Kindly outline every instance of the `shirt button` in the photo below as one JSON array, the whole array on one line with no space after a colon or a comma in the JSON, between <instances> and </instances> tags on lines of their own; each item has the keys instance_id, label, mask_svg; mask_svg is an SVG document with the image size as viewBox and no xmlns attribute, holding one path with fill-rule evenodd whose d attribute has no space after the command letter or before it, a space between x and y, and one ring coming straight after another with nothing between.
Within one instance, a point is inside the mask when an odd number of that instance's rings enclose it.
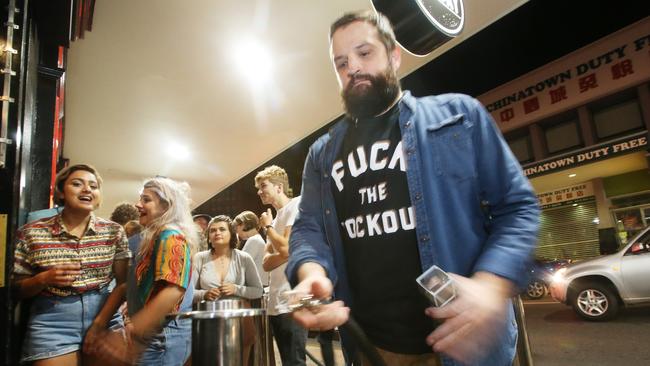
<instances>
[{"instance_id":1,"label":"shirt button","mask_svg":"<svg viewBox=\"0 0 650 366\"><path fill-rule=\"evenodd\" d=\"M405 124L406 127L410 127L411 125L411 121L407 121Z\"/></svg>"},{"instance_id":2,"label":"shirt button","mask_svg":"<svg viewBox=\"0 0 650 366\"><path fill-rule=\"evenodd\" d=\"M425 242L429 240L429 236L425 235L421 237L421 239L424 243Z\"/></svg>"},{"instance_id":3,"label":"shirt button","mask_svg":"<svg viewBox=\"0 0 650 366\"><path fill-rule=\"evenodd\" d=\"M415 198L415 200L419 200L421 199L421 195L420 193L416 193Z\"/></svg>"},{"instance_id":4,"label":"shirt button","mask_svg":"<svg viewBox=\"0 0 650 366\"><path fill-rule=\"evenodd\" d=\"M325 212L328 216L330 214L330 210L328 209L326 209Z\"/></svg>"},{"instance_id":5,"label":"shirt button","mask_svg":"<svg viewBox=\"0 0 650 366\"><path fill-rule=\"evenodd\" d=\"M328 174L326 172L324 175L324 178L328 178Z\"/></svg>"}]
</instances>

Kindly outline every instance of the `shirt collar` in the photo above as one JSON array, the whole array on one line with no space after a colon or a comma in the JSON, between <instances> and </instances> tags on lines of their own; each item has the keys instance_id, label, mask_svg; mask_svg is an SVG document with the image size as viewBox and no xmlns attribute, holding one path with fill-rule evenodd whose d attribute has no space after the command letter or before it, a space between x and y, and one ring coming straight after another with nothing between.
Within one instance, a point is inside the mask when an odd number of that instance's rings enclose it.
<instances>
[{"instance_id":1,"label":"shirt collar","mask_svg":"<svg viewBox=\"0 0 650 366\"><path fill-rule=\"evenodd\" d=\"M405 105L412 112L417 109L416 108L416 99L411 95L410 91L406 90L402 90L402 97L400 101L398 102L402 105Z\"/></svg>"},{"instance_id":2,"label":"shirt collar","mask_svg":"<svg viewBox=\"0 0 650 366\"><path fill-rule=\"evenodd\" d=\"M51 227L51 231L52 235L57 236L61 235L64 233L71 235L67 230L63 222L62 216L63 212L61 212L53 218L54 222ZM84 234L86 233L90 233L97 234L95 227L96 220L96 216L91 212L89 221L88 226Z\"/></svg>"}]
</instances>

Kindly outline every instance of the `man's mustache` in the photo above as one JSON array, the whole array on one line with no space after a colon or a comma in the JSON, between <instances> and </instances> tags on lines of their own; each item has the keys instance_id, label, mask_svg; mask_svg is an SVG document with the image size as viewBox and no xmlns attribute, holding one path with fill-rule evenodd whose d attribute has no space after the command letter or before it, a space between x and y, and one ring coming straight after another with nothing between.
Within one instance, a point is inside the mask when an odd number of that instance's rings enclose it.
<instances>
[{"instance_id":1,"label":"man's mustache","mask_svg":"<svg viewBox=\"0 0 650 366\"><path fill-rule=\"evenodd\" d=\"M348 87L350 88L358 81L366 80L367 81L373 82L374 80L373 76L369 74L354 74L352 76Z\"/></svg>"}]
</instances>

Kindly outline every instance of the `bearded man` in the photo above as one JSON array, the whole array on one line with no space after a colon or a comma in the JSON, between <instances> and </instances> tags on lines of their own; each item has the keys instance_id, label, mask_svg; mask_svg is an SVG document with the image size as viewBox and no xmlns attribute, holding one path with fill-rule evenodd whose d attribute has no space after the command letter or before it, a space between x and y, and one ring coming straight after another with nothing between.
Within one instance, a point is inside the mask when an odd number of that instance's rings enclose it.
<instances>
[{"instance_id":1,"label":"bearded man","mask_svg":"<svg viewBox=\"0 0 650 366\"><path fill-rule=\"evenodd\" d=\"M346 117L312 145L305 163L300 209L292 230L287 276L295 289L325 299L332 296L339 301L293 313L294 319L307 328L330 329L346 322L351 313L388 365L451 365L455 364L510 365L514 356L517 332L510 297L526 284L525 274L536 243L539 209L532 188L489 114L478 101L466 95L450 94L417 98L401 89L397 76L402 56L389 21L381 14L367 11L346 14L333 23L330 30L330 53L339 84ZM415 279L434 264L451 273L457 292L456 299L441 308L434 308L419 292ZM348 334L341 333L348 365L355 359L355 346Z\"/></svg>"}]
</instances>

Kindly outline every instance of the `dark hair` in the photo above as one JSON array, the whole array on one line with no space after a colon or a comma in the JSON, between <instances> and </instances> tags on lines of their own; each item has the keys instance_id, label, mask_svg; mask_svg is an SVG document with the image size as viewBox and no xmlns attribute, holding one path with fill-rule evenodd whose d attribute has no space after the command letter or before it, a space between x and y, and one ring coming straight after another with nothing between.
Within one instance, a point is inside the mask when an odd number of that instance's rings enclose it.
<instances>
[{"instance_id":1,"label":"dark hair","mask_svg":"<svg viewBox=\"0 0 650 366\"><path fill-rule=\"evenodd\" d=\"M219 222L223 222L227 223L227 226L231 237L230 238L229 246L231 249L235 249L238 243L238 239L232 219L226 215L217 215L210 221L204 233L209 249L213 249L212 245L209 239L209 235L210 227L215 223Z\"/></svg>"},{"instance_id":2,"label":"dark hair","mask_svg":"<svg viewBox=\"0 0 650 366\"><path fill-rule=\"evenodd\" d=\"M243 211L235 217L234 222L235 226L239 225L243 225L243 230L246 231L253 229L259 229L259 219L257 215L251 211Z\"/></svg>"},{"instance_id":3,"label":"dark hair","mask_svg":"<svg viewBox=\"0 0 650 366\"><path fill-rule=\"evenodd\" d=\"M66 181L73 172L81 170L86 171L94 175L97 181L98 186L101 191L102 180L101 176L93 166L86 164L77 164L63 168L56 176L54 185L55 189L54 201L57 205L62 206L66 203L64 201L63 194L64 186Z\"/></svg>"},{"instance_id":4,"label":"dark hair","mask_svg":"<svg viewBox=\"0 0 650 366\"><path fill-rule=\"evenodd\" d=\"M350 12L346 13L331 24L330 28L329 39L331 45L333 35L337 30L355 22L360 21L368 23L374 26L377 30L379 40L383 43L388 53L396 48L397 44L394 32L389 19L381 13L370 10L364 10L362 11Z\"/></svg>"},{"instance_id":5,"label":"dark hair","mask_svg":"<svg viewBox=\"0 0 650 366\"><path fill-rule=\"evenodd\" d=\"M123 226L128 222L133 220L137 220L139 217L139 212L137 208L132 204L125 202L117 205L114 209L110 216L110 220L115 222Z\"/></svg>"}]
</instances>

